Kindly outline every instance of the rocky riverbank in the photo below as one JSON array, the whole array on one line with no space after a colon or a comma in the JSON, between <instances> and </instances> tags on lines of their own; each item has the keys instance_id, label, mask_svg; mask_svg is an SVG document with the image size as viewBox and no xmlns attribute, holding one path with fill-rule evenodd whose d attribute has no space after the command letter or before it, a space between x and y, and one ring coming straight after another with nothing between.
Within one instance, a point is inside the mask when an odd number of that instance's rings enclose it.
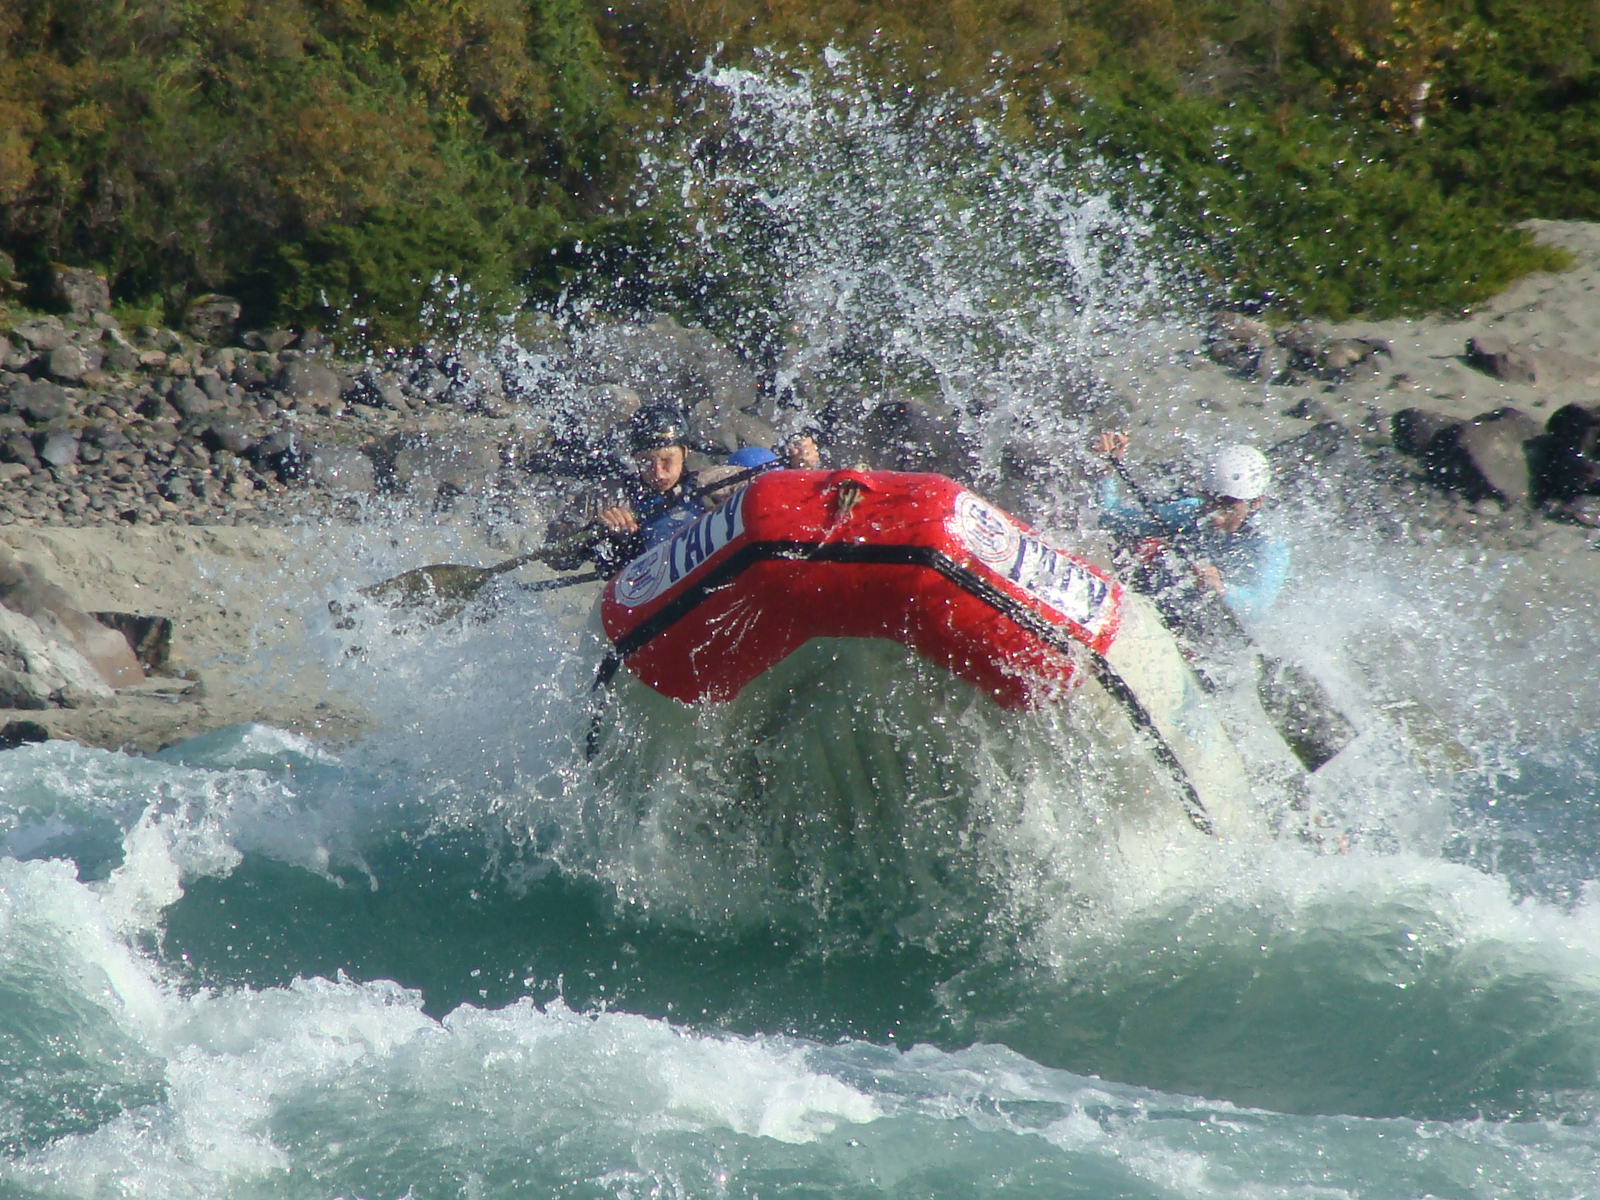
<instances>
[{"instance_id":1,"label":"rocky riverbank","mask_svg":"<svg viewBox=\"0 0 1600 1200\"><path fill-rule=\"evenodd\" d=\"M1058 441L1046 450L1020 431L980 462L957 409L941 396L898 392L842 398L802 352L758 372L711 335L667 320L569 333L534 318L506 326L478 346L422 347L357 360L341 356L316 332L238 329L239 305L215 295L192 304L180 328L124 327L112 316L104 281L87 271L58 272L58 314L12 313L0 329L0 540L78 598L82 612L172 620L169 652L142 682L116 681L116 697L61 694L25 715L0 711L0 724L32 723L0 738L40 734L146 748L220 724L255 718L337 739L361 728L360 702L331 696L302 655L278 674L270 702L259 686L264 655L281 657L303 634L300 619L332 590L360 582L348 564L364 528L432 530L396 568L454 550L479 561L538 543L544 521L571 493L616 467L626 418L644 399L672 396L689 408L693 436L705 457L812 427L832 437L835 460L972 475L1005 502L1026 504L1045 452L1057 456L1052 487L1062 487ZM1179 460L1210 441L1249 439L1272 448L1285 490L1381 535L1423 548L1533 557L1555 576L1588 580L1600 505L1600 316L1592 298L1600 270L1597 226L1546 222L1539 233L1577 255L1571 272L1528 279L1479 312L1403 322L1276 326L1237 312L1169 332L1093 364L1094 384L1062 404L1067 429L1126 421L1149 460ZM284 603L282 574L288 561L311 586Z\"/></svg>"}]
</instances>

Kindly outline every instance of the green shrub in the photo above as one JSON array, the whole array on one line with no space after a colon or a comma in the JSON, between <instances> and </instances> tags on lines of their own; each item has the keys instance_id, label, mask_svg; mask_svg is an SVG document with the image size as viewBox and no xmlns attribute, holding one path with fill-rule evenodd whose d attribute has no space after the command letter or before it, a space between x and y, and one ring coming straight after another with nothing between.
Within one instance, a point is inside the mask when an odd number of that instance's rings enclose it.
<instances>
[{"instance_id":1,"label":"green shrub","mask_svg":"<svg viewBox=\"0 0 1600 1200\"><path fill-rule=\"evenodd\" d=\"M1359 313L1375 317L1465 306L1495 293L1524 272L1565 266L1566 254L1534 244L1530 235L1509 225L1504 214L1485 210L1471 197L1448 193L1416 163L1382 157L1382 139L1356 123L1284 109L1268 113L1240 99L1225 103L1190 97L1147 83L1122 95L1109 92L1086 110L1086 127L1107 157L1132 167L1119 175L1123 188L1149 205L1215 287L1218 299L1340 319Z\"/></svg>"},{"instance_id":2,"label":"green shrub","mask_svg":"<svg viewBox=\"0 0 1600 1200\"><path fill-rule=\"evenodd\" d=\"M109 272L119 302L161 303L171 314L195 291L234 290L248 301L247 321L369 318L374 331L415 332L420 298L441 273L475 281L475 294L500 299L564 231L597 218L627 167L624 101L583 0L256 0L14 0L0 15L0 239L24 264L54 260L93 264Z\"/></svg>"}]
</instances>

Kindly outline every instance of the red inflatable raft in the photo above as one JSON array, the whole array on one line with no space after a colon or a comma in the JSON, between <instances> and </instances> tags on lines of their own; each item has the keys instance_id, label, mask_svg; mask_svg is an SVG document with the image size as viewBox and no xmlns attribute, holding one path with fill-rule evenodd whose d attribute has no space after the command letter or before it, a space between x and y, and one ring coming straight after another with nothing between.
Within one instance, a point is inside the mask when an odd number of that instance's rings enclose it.
<instances>
[{"instance_id":1,"label":"red inflatable raft","mask_svg":"<svg viewBox=\"0 0 1600 1200\"><path fill-rule=\"evenodd\" d=\"M1082 559L1052 547L1026 526L961 486L942 476L881 472L780 470L756 477L716 508L629 564L604 590L600 617L617 655L635 676L663 695L687 702L727 700L813 637L893 638L986 691L1007 707L1024 708L1061 694L1073 684L1089 651L1104 656L1116 636L1124 607L1121 585Z\"/></svg>"}]
</instances>

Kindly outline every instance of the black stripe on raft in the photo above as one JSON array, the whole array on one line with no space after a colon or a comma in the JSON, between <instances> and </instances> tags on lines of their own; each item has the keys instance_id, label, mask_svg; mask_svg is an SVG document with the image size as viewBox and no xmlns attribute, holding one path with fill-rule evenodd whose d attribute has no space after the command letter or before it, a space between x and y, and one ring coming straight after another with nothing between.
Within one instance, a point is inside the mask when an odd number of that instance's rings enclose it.
<instances>
[{"instance_id":1,"label":"black stripe on raft","mask_svg":"<svg viewBox=\"0 0 1600 1200\"><path fill-rule=\"evenodd\" d=\"M614 643L615 656L625 659L688 615L712 593L725 587L755 563L785 559L818 562L924 567L937 573L1058 651L1069 653L1081 642L993 584L929 546L783 541L750 542L718 565L696 583ZM1109 694L1123 706L1132 724L1152 741L1158 759L1171 773L1182 791L1186 813L1196 829L1214 836L1214 826L1194 786L1142 703L1102 656L1085 647L1094 659L1097 675Z\"/></svg>"}]
</instances>

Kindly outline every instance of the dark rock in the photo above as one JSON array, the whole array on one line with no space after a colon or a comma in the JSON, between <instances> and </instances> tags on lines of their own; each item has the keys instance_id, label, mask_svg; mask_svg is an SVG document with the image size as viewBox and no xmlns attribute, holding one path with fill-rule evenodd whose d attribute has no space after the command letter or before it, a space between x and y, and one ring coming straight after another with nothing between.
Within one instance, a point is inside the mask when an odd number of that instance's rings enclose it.
<instances>
[{"instance_id":1,"label":"dark rock","mask_svg":"<svg viewBox=\"0 0 1600 1200\"><path fill-rule=\"evenodd\" d=\"M141 402L137 411L152 422L162 425L174 425L181 419L181 415L162 395L155 395Z\"/></svg>"},{"instance_id":2,"label":"dark rock","mask_svg":"<svg viewBox=\"0 0 1600 1200\"><path fill-rule=\"evenodd\" d=\"M76 320L86 320L93 314L109 311L111 301L109 283L105 277L90 269L82 268L54 267L51 276L51 291L53 299L67 307Z\"/></svg>"},{"instance_id":3,"label":"dark rock","mask_svg":"<svg viewBox=\"0 0 1600 1200\"><path fill-rule=\"evenodd\" d=\"M1515 346L1506 339L1497 335L1485 335L1472 338L1467 342L1466 353L1469 363L1488 374L1505 382L1531 384L1537 383L1537 370L1532 355L1522 348Z\"/></svg>"},{"instance_id":4,"label":"dark rock","mask_svg":"<svg viewBox=\"0 0 1600 1200\"><path fill-rule=\"evenodd\" d=\"M1494 377L1507 382L1544 386L1564 382L1578 381L1589 387L1600 386L1600 361L1558 350L1545 350L1511 343L1506 339L1493 334L1468 340L1467 356L1470 363Z\"/></svg>"},{"instance_id":5,"label":"dark rock","mask_svg":"<svg viewBox=\"0 0 1600 1200\"><path fill-rule=\"evenodd\" d=\"M1526 504L1530 497L1532 477L1527 443L1542 431L1537 421L1514 408L1504 408L1443 430L1431 440L1423 457L1431 478L1439 486L1460 492L1469 502L1490 496L1508 504Z\"/></svg>"},{"instance_id":6,"label":"dark rock","mask_svg":"<svg viewBox=\"0 0 1600 1200\"><path fill-rule=\"evenodd\" d=\"M309 352L323 350L332 345L331 339L319 331L314 329L304 331L299 337L299 348Z\"/></svg>"},{"instance_id":7,"label":"dark rock","mask_svg":"<svg viewBox=\"0 0 1600 1200\"><path fill-rule=\"evenodd\" d=\"M209 452L202 444L184 443L178 446L177 461L187 468L194 470L207 470L211 465L211 457Z\"/></svg>"},{"instance_id":8,"label":"dark rock","mask_svg":"<svg viewBox=\"0 0 1600 1200\"><path fill-rule=\"evenodd\" d=\"M1547 422L1541 466L1539 494L1543 497L1561 501L1571 501L1586 494L1600 494L1600 406L1571 404L1558 409Z\"/></svg>"},{"instance_id":9,"label":"dark rock","mask_svg":"<svg viewBox=\"0 0 1600 1200\"><path fill-rule=\"evenodd\" d=\"M1600 528L1600 497L1592 496L1581 496L1554 507L1550 514L1589 528Z\"/></svg>"},{"instance_id":10,"label":"dark rock","mask_svg":"<svg viewBox=\"0 0 1600 1200\"><path fill-rule=\"evenodd\" d=\"M302 360L285 364L280 370L275 382L277 388L297 401L318 405L332 405L340 402L342 389L338 376L330 368Z\"/></svg>"},{"instance_id":11,"label":"dark rock","mask_svg":"<svg viewBox=\"0 0 1600 1200\"><path fill-rule=\"evenodd\" d=\"M196 382L200 389L213 404L225 405L232 399L227 385L220 376L211 374L197 375Z\"/></svg>"},{"instance_id":12,"label":"dark rock","mask_svg":"<svg viewBox=\"0 0 1600 1200\"><path fill-rule=\"evenodd\" d=\"M407 391L413 396L423 401L433 401L445 395L450 388L450 379L446 374L431 363L424 363L414 371L407 385Z\"/></svg>"},{"instance_id":13,"label":"dark rock","mask_svg":"<svg viewBox=\"0 0 1600 1200\"><path fill-rule=\"evenodd\" d=\"M23 745L42 743L50 740L50 734L47 728L38 722L29 720L10 720L0 730L0 751L16 749Z\"/></svg>"},{"instance_id":14,"label":"dark rock","mask_svg":"<svg viewBox=\"0 0 1600 1200\"><path fill-rule=\"evenodd\" d=\"M169 399L171 404L184 419L191 419L206 415L212 408L211 400L202 389L191 380L183 379L177 382L172 389Z\"/></svg>"},{"instance_id":15,"label":"dark rock","mask_svg":"<svg viewBox=\"0 0 1600 1200\"><path fill-rule=\"evenodd\" d=\"M1463 424L1460 420L1434 411L1416 407L1411 407L1396 412L1391 419L1393 445L1403 453L1419 457L1425 455L1434 439L1443 431Z\"/></svg>"},{"instance_id":16,"label":"dark rock","mask_svg":"<svg viewBox=\"0 0 1600 1200\"><path fill-rule=\"evenodd\" d=\"M45 381L34 381L12 388L9 401L11 409L22 414L35 423L44 424L62 419L67 413L69 406L68 394L59 385Z\"/></svg>"},{"instance_id":17,"label":"dark rock","mask_svg":"<svg viewBox=\"0 0 1600 1200\"><path fill-rule=\"evenodd\" d=\"M1317 358L1316 366L1319 377L1336 379L1345 377L1360 365L1367 364L1375 352L1373 345L1360 339L1339 339L1328 344Z\"/></svg>"},{"instance_id":18,"label":"dark rock","mask_svg":"<svg viewBox=\"0 0 1600 1200\"><path fill-rule=\"evenodd\" d=\"M124 449L132 445L121 429L113 425L87 425L83 431L83 441L99 446L105 452L115 452Z\"/></svg>"},{"instance_id":19,"label":"dark rock","mask_svg":"<svg viewBox=\"0 0 1600 1200\"><path fill-rule=\"evenodd\" d=\"M212 452L225 451L232 454L241 455L248 453L255 443L240 422L224 415L214 415L208 419L200 433L203 444Z\"/></svg>"},{"instance_id":20,"label":"dark rock","mask_svg":"<svg viewBox=\"0 0 1600 1200\"><path fill-rule=\"evenodd\" d=\"M207 294L195 298L186 306L183 319L184 331L198 342L215 345L220 345L232 340L234 330L242 311L240 303L231 297L217 294Z\"/></svg>"},{"instance_id":21,"label":"dark rock","mask_svg":"<svg viewBox=\"0 0 1600 1200\"><path fill-rule=\"evenodd\" d=\"M1275 344L1271 329L1264 323L1241 313L1222 310L1214 315L1206 340L1206 351L1211 358L1220 364L1249 375L1255 375L1263 351Z\"/></svg>"},{"instance_id":22,"label":"dark rock","mask_svg":"<svg viewBox=\"0 0 1600 1200\"><path fill-rule=\"evenodd\" d=\"M376 489L376 472L372 458L354 447L342 446L316 446L310 454L307 475L311 482L319 484L336 494L370 495Z\"/></svg>"},{"instance_id":23,"label":"dark rock","mask_svg":"<svg viewBox=\"0 0 1600 1200\"><path fill-rule=\"evenodd\" d=\"M351 403L380 408L385 407L404 412L410 409L398 380L387 372L367 370L355 377L344 398Z\"/></svg>"},{"instance_id":24,"label":"dark rock","mask_svg":"<svg viewBox=\"0 0 1600 1200\"><path fill-rule=\"evenodd\" d=\"M140 365L138 351L124 338L114 331L108 331L101 344L103 354L102 365L108 369L121 372L132 371Z\"/></svg>"},{"instance_id":25,"label":"dark rock","mask_svg":"<svg viewBox=\"0 0 1600 1200\"><path fill-rule=\"evenodd\" d=\"M292 331L280 329L264 331L249 331L241 335L240 341L248 348L274 355L294 344L296 336Z\"/></svg>"},{"instance_id":26,"label":"dark rock","mask_svg":"<svg viewBox=\"0 0 1600 1200\"><path fill-rule=\"evenodd\" d=\"M275 474L285 482L303 479L307 455L298 434L291 430L281 430L266 436L249 449L248 455L252 463L261 471Z\"/></svg>"},{"instance_id":27,"label":"dark rock","mask_svg":"<svg viewBox=\"0 0 1600 1200\"><path fill-rule=\"evenodd\" d=\"M66 430L53 430L46 435L38 451L38 456L41 461L53 467L62 467L79 460L79 436L76 431Z\"/></svg>"},{"instance_id":28,"label":"dark rock","mask_svg":"<svg viewBox=\"0 0 1600 1200\"><path fill-rule=\"evenodd\" d=\"M168 617L148 616L119 612L96 612L89 614L103 625L122 634L139 662L148 670L164 674L169 668L173 622Z\"/></svg>"},{"instance_id":29,"label":"dark rock","mask_svg":"<svg viewBox=\"0 0 1600 1200\"><path fill-rule=\"evenodd\" d=\"M23 341L35 352L48 352L66 344L67 340L66 330L61 321L54 317L44 317L17 325L12 330L13 335Z\"/></svg>"},{"instance_id":30,"label":"dark rock","mask_svg":"<svg viewBox=\"0 0 1600 1200\"><path fill-rule=\"evenodd\" d=\"M1262 382L1271 383L1284 379L1288 374L1290 367L1290 355L1286 349L1271 343L1260 351L1251 374Z\"/></svg>"},{"instance_id":31,"label":"dark rock","mask_svg":"<svg viewBox=\"0 0 1600 1200\"><path fill-rule=\"evenodd\" d=\"M20 433L13 433L0 442L0 459L6 462L22 464L32 469L38 468L40 463L32 440Z\"/></svg>"},{"instance_id":32,"label":"dark rock","mask_svg":"<svg viewBox=\"0 0 1600 1200\"><path fill-rule=\"evenodd\" d=\"M1302 398L1294 405L1284 412L1285 416L1304 420L1323 421L1330 419L1330 415L1324 405L1313 397L1308 396Z\"/></svg>"}]
</instances>

